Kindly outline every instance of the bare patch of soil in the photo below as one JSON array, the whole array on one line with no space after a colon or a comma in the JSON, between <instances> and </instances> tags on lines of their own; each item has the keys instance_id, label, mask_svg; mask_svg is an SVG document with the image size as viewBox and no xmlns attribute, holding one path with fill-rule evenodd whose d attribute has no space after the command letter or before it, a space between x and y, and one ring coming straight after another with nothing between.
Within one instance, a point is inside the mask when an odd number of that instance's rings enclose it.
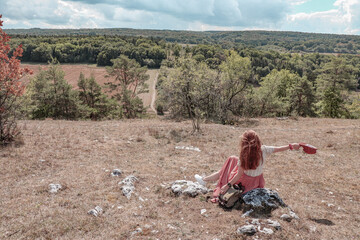
<instances>
[{"instance_id":1,"label":"bare patch of soil","mask_svg":"<svg viewBox=\"0 0 360 240\"><path fill-rule=\"evenodd\" d=\"M264 174L267 187L276 190L282 198L296 213L301 219L288 222L280 220L281 211L275 211L272 218L280 222L283 228L272 235L256 233L259 239L359 239L360 215L359 169L360 143L360 120L300 119L296 120L257 119L253 125L248 121L236 126L226 126L214 124L202 124L203 134L191 135L191 122L173 122L155 119L94 122L90 121L20 121L24 145L0 148L0 239L187 239L243 239L236 234L236 229L246 223L239 210L226 211L207 201L205 195L194 198L174 196L161 186L179 179L193 180L194 173L210 173L219 169L227 156L238 154L238 139L244 130L251 128L258 132L264 144L279 146L298 141L306 142L318 147L317 155L308 155L299 151L290 151L273 154L266 164ZM122 195L119 183L127 175L135 175L139 180L130 199ZM86 212L98 205L104 210L97 218ZM50 183L63 185L63 189L56 193L49 193ZM202 152L174 148L178 146L197 146ZM111 171L117 168L124 173L119 177L111 177ZM207 216L201 215L201 209L206 209ZM142 228L142 232L136 233L137 228Z\"/></svg>"}]
</instances>

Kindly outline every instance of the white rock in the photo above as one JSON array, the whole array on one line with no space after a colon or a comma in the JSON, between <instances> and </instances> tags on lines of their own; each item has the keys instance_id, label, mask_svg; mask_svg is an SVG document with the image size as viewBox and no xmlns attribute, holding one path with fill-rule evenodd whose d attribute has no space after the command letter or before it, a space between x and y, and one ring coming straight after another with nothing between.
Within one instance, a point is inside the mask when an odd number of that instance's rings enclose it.
<instances>
[{"instance_id":1,"label":"white rock","mask_svg":"<svg viewBox=\"0 0 360 240\"><path fill-rule=\"evenodd\" d=\"M169 224L166 226L171 229L176 230L176 227L173 226Z\"/></svg>"},{"instance_id":2,"label":"white rock","mask_svg":"<svg viewBox=\"0 0 360 240\"><path fill-rule=\"evenodd\" d=\"M119 184L128 185L133 186L135 182L139 181L138 180L135 176L131 175L128 176L122 180Z\"/></svg>"},{"instance_id":3,"label":"white rock","mask_svg":"<svg viewBox=\"0 0 360 240\"><path fill-rule=\"evenodd\" d=\"M197 196L199 194L205 194L209 192L209 190L208 189L197 182L195 182L184 180L178 180L174 182L173 182L170 188L171 188L172 192L176 194L177 195L183 194L186 195L193 197Z\"/></svg>"},{"instance_id":4,"label":"white rock","mask_svg":"<svg viewBox=\"0 0 360 240\"><path fill-rule=\"evenodd\" d=\"M135 188L134 186L122 186L121 188L123 195L127 197L129 200Z\"/></svg>"},{"instance_id":5,"label":"white rock","mask_svg":"<svg viewBox=\"0 0 360 240\"><path fill-rule=\"evenodd\" d=\"M201 152L201 151L198 147L188 146L175 146L175 149L182 150L187 150Z\"/></svg>"},{"instance_id":6,"label":"white rock","mask_svg":"<svg viewBox=\"0 0 360 240\"><path fill-rule=\"evenodd\" d=\"M251 224L256 225L260 225L260 223L259 219L253 219L251 223Z\"/></svg>"},{"instance_id":7,"label":"white rock","mask_svg":"<svg viewBox=\"0 0 360 240\"><path fill-rule=\"evenodd\" d=\"M316 230L316 226L311 226L309 227L310 231L311 232L315 232Z\"/></svg>"},{"instance_id":8,"label":"white rock","mask_svg":"<svg viewBox=\"0 0 360 240\"><path fill-rule=\"evenodd\" d=\"M103 210L100 206L96 206L95 209L100 215L103 211Z\"/></svg>"},{"instance_id":9,"label":"white rock","mask_svg":"<svg viewBox=\"0 0 360 240\"><path fill-rule=\"evenodd\" d=\"M272 229L264 227L261 231L261 229L259 225L258 227L258 231L266 234L273 234L274 233Z\"/></svg>"},{"instance_id":10,"label":"white rock","mask_svg":"<svg viewBox=\"0 0 360 240\"><path fill-rule=\"evenodd\" d=\"M96 217L98 217L103 211L103 210L100 206L96 206L95 208L88 211L88 214L92 215Z\"/></svg>"},{"instance_id":11,"label":"white rock","mask_svg":"<svg viewBox=\"0 0 360 240\"><path fill-rule=\"evenodd\" d=\"M253 209L250 209L250 210L244 213L241 217L244 218L249 216L253 211Z\"/></svg>"},{"instance_id":12,"label":"white rock","mask_svg":"<svg viewBox=\"0 0 360 240\"><path fill-rule=\"evenodd\" d=\"M299 218L296 213L291 210L290 209L289 213L291 217L295 219L299 219Z\"/></svg>"},{"instance_id":13,"label":"white rock","mask_svg":"<svg viewBox=\"0 0 360 240\"><path fill-rule=\"evenodd\" d=\"M256 233L256 229L255 226L250 224L251 225L245 225L237 229L237 232L238 234L253 235Z\"/></svg>"},{"instance_id":14,"label":"white rock","mask_svg":"<svg viewBox=\"0 0 360 240\"><path fill-rule=\"evenodd\" d=\"M289 216L291 215L285 214L284 214L280 216L280 220L281 218L282 220L290 222L292 219L293 218Z\"/></svg>"},{"instance_id":15,"label":"white rock","mask_svg":"<svg viewBox=\"0 0 360 240\"><path fill-rule=\"evenodd\" d=\"M268 225L273 227L277 230L280 230L281 228L281 226L279 222L274 220L268 219L267 221Z\"/></svg>"},{"instance_id":16,"label":"white rock","mask_svg":"<svg viewBox=\"0 0 360 240\"><path fill-rule=\"evenodd\" d=\"M89 216L90 215L94 215L92 216L98 217L98 212L94 209L92 209L88 211Z\"/></svg>"},{"instance_id":17,"label":"white rock","mask_svg":"<svg viewBox=\"0 0 360 240\"><path fill-rule=\"evenodd\" d=\"M52 193L57 193L60 189L61 191L62 187L61 184L49 184L49 192Z\"/></svg>"},{"instance_id":18,"label":"white rock","mask_svg":"<svg viewBox=\"0 0 360 240\"><path fill-rule=\"evenodd\" d=\"M201 215L202 215L208 211L205 209L201 209Z\"/></svg>"},{"instance_id":19,"label":"white rock","mask_svg":"<svg viewBox=\"0 0 360 240\"><path fill-rule=\"evenodd\" d=\"M136 230L132 232L131 231L131 235L135 235L139 233L142 233L142 229L139 227L137 228L136 229Z\"/></svg>"}]
</instances>

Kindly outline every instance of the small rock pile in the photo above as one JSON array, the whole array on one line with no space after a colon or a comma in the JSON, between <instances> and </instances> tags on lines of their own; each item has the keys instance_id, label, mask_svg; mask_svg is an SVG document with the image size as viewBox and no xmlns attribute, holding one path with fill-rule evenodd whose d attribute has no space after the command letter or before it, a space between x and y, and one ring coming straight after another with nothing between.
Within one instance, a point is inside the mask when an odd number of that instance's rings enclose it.
<instances>
[{"instance_id":1,"label":"small rock pile","mask_svg":"<svg viewBox=\"0 0 360 240\"><path fill-rule=\"evenodd\" d=\"M171 184L171 191L177 196L182 195L186 195L191 197L195 197L200 194L206 194L210 191L206 187L196 182L189 181L185 180L177 180Z\"/></svg>"},{"instance_id":2,"label":"small rock pile","mask_svg":"<svg viewBox=\"0 0 360 240\"><path fill-rule=\"evenodd\" d=\"M265 222L258 219L253 219L251 223L247 221L247 225L242 226L237 229L237 233L240 234L249 235L249 236L253 235L257 232L263 233L269 235L273 234L274 232L274 230L281 230L281 226L279 222L274 220L268 219Z\"/></svg>"},{"instance_id":3,"label":"small rock pile","mask_svg":"<svg viewBox=\"0 0 360 240\"><path fill-rule=\"evenodd\" d=\"M120 182L118 184L122 185L121 188L123 195L130 199L132 193L134 192L135 188L134 183L138 181L138 180L135 176L131 175L129 175Z\"/></svg>"}]
</instances>

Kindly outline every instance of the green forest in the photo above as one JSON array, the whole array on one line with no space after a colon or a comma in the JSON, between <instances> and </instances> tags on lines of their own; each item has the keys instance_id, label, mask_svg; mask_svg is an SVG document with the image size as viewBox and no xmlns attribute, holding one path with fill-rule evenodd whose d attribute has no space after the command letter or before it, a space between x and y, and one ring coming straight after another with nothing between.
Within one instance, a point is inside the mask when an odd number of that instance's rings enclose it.
<instances>
[{"instance_id":1,"label":"green forest","mask_svg":"<svg viewBox=\"0 0 360 240\"><path fill-rule=\"evenodd\" d=\"M7 30L12 36L10 43L11 48L10 55L20 44L24 50L20 61L29 62L51 63L51 68L33 76L26 93L21 99L19 110L24 118L41 119L45 118L78 119L89 118L95 120L115 118L128 118L143 117L145 112L141 100L135 95L146 91L146 68L160 69L157 87L158 96L157 105L158 114L168 113L172 118L188 118L193 120L194 130L199 130L201 120L207 120L225 124L233 124L238 117L280 117L289 116L345 118L360 118L360 56L360 36L354 36L284 32L245 31L241 32L203 32L115 29L47 30L39 29L28 30ZM82 75L79 76L78 90L74 90L66 82L61 67L61 63L85 63L107 66L109 75L116 79L105 86L99 86L94 77L86 78ZM105 93L104 88L113 92L110 97Z\"/></svg>"}]
</instances>

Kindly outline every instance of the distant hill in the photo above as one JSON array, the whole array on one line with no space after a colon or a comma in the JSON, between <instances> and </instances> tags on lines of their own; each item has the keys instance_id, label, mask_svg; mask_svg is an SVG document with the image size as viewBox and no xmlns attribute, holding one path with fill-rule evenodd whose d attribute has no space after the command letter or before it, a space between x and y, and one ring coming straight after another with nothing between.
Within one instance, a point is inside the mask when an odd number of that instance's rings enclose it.
<instances>
[{"instance_id":1,"label":"distant hill","mask_svg":"<svg viewBox=\"0 0 360 240\"><path fill-rule=\"evenodd\" d=\"M225 48L229 48L240 45L249 46L264 50L272 50L288 52L308 52L331 53L339 53L360 54L360 36L354 35L321 34L317 33L287 32L275 31L207 31L203 32L197 31L156 30L144 30L124 28L88 29L47 29L34 28L30 29L4 29L10 35L19 37L24 36L99 36L103 35L108 36L139 36L160 39L162 39L168 42L173 42L185 44L218 44Z\"/></svg>"}]
</instances>

